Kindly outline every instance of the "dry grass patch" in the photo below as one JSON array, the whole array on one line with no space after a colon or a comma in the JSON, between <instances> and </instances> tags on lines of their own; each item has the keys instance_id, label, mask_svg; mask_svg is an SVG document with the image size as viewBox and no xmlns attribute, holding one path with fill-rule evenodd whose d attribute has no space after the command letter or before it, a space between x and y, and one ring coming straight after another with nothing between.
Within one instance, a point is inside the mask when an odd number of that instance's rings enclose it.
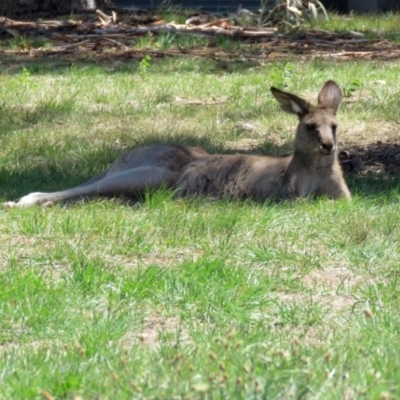
<instances>
[{"instance_id":1,"label":"dry grass patch","mask_svg":"<svg viewBox=\"0 0 400 400\"><path fill-rule=\"evenodd\" d=\"M367 145L378 141L382 142L393 141L398 141L398 137L400 129L399 123L384 121L380 120L371 122L372 121L359 120L357 121L345 121L340 124L340 139L342 143L342 148L350 147L354 144L359 145Z\"/></svg>"},{"instance_id":2,"label":"dry grass patch","mask_svg":"<svg viewBox=\"0 0 400 400\"><path fill-rule=\"evenodd\" d=\"M133 332L131 331L127 333L121 338L119 342L122 348L126 350L138 345L144 345L156 348L159 348L162 343L177 341L181 344L187 345L192 343L187 326L181 318L177 316L164 316L160 313L153 311L148 314L143 320L141 328Z\"/></svg>"},{"instance_id":3,"label":"dry grass patch","mask_svg":"<svg viewBox=\"0 0 400 400\"><path fill-rule=\"evenodd\" d=\"M335 328L325 323L322 325L314 325L306 327L299 327L294 331L295 337L294 342L299 344L300 346L309 347L319 347L323 348L326 347L327 343L330 343L332 339L332 332Z\"/></svg>"},{"instance_id":4,"label":"dry grass patch","mask_svg":"<svg viewBox=\"0 0 400 400\"><path fill-rule=\"evenodd\" d=\"M274 298L279 301L279 302L288 306L297 306L302 305L317 306L327 310L327 314L331 317L337 316L339 314L350 312L356 301L352 297L344 295L320 294L289 293L274 293Z\"/></svg>"},{"instance_id":5,"label":"dry grass patch","mask_svg":"<svg viewBox=\"0 0 400 400\"><path fill-rule=\"evenodd\" d=\"M11 353L22 353L29 352L27 353L37 352L41 352L46 351L50 348L56 347L62 350L63 346L62 343L56 339L51 339L33 340L26 342L21 342L17 339L13 340L5 341L0 342L0 356L5 357ZM13 333L15 336L15 329L13 329Z\"/></svg>"},{"instance_id":6,"label":"dry grass patch","mask_svg":"<svg viewBox=\"0 0 400 400\"><path fill-rule=\"evenodd\" d=\"M365 277L356 274L352 271L345 267L332 267L334 266L323 269L316 269L310 272L301 279L306 288L322 290L324 293L325 291L337 293L338 291L347 293L350 290L365 282Z\"/></svg>"},{"instance_id":7,"label":"dry grass patch","mask_svg":"<svg viewBox=\"0 0 400 400\"><path fill-rule=\"evenodd\" d=\"M183 248L181 249L175 249L167 248L165 249L154 249L150 252L146 254L133 254L129 256L123 255L108 255L104 257L106 264L110 267L117 265L121 266L127 270L135 269L139 267L157 266L161 268L174 267L188 261L193 262L204 256L204 253L197 250Z\"/></svg>"}]
</instances>

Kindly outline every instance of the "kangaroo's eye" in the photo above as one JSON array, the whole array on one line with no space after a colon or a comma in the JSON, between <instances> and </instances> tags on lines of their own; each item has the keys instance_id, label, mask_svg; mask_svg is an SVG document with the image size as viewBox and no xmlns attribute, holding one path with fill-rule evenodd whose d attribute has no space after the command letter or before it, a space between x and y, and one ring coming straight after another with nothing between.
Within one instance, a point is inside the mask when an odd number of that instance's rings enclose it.
<instances>
[{"instance_id":1,"label":"kangaroo's eye","mask_svg":"<svg viewBox=\"0 0 400 400\"><path fill-rule=\"evenodd\" d=\"M307 129L311 130L315 130L317 129L317 125L312 123L310 124L306 124Z\"/></svg>"},{"instance_id":2,"label":"kangaroo's eye","mask_svg":"<svg viewBox=\"0 0 400 400\"><path fill-rule=\"evenodd\" d=\"M334 124L332 125L331 126L332 131L335 135L337 127L337 126L338 125Z\"/></svg>"}]
</instances>

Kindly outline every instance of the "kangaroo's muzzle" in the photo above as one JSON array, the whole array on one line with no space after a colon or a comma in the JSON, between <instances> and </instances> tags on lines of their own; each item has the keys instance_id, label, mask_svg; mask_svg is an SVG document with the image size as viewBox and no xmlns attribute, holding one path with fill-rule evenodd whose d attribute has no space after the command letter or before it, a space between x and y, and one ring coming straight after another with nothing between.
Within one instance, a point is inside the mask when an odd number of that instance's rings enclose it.
<instances>
[{"instance_id":1,"label":"kangaroo's muzzle","mask_svg":"<svg viewBox=\"0 0 400 400\"><path fill-rule=\"evenodd\" d=\"M321 154L325 155L329 155L332 154L335 149L335 144L332 142L323 142L321 141L319 146L319 150Z\"/></svg>"}]
</instances>

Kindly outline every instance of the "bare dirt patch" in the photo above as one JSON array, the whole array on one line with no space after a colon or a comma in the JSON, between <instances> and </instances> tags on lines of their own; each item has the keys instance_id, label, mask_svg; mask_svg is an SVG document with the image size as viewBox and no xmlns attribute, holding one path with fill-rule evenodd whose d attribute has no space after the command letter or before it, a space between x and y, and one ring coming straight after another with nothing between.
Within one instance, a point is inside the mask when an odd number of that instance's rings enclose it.
<instances>
[{"instance_id":1,"label":"bare dirt patch","mask_svg":"<svg viewBox=\"0 0 400 400\"><path fill-rule=\"evenodd\" d=\"M177 341L181 344L190 344L191 342L187 328L181 318L176 316L163 316L158 313L154 312L146 316L143 322L141 329L135 332L128 332L120 341L123 348L128 349L134 346L140 345L144 345L156 348L160 346L161 341L165 342L168 339Z\"/></svg>"},{"instance_id":2,"label":"bare dirt patch","mask_svg":"<svg viewBox=\"0 0 400 400\"><path fill-rule=\"evenodd\" d=\"M329 315L334 315L350 311L352 307L355 303L355 301L352 297L345 295L321 294L288 293L278 293L277 297L281 303L289 305L317 305L329 310Z\"/></svg>"},{"instance_id":3,"label":"bare dirt patch","mask_svg":"<svg viewBox=\"0 0 400 400\"><path fill-rule=\"evenodd\" d=\"M318 325L313 325L306 328L303 328L301 332L298 332L298 336L297 341L301 346L309 347L325 347L327 343L331 342L332 331L329 326L323 325L324 326Z\"/></svg>"},{"instance_id":4,"label":"bare dirt patch","mask_svg":"<svg viewBox=\"0 0 400 400\"><path fill-rule=\"evenodd\" d=\"M55 339L31 340L33 341L22 342L17 338L12 340L8 340L0 342L0 356L5 356L11 353L26 352L32 353L32 351L45 351L52 348L56 347L62 349L62 345L60 341ZM15 337L15 333L13 329L12 333Z\"/></svg>"},{"instance_id":5,"label":"bare dirt patch","mask_svg":"<svg viewBox=\"0 0 400 400\"><path fill-rule=\"evenodd\" d=\"M349 294L350 290L355 288L365 282L365 278L356 274L345 267L331 267L333 268L317 269L310 272L301 279L306 289L312 289L312 293L275 293L274 295L280 304L284 304L288 306L299 306L297 305L311 306L316 305L327 311L326 312L327 319L340 315L352 312L357 300Z\"/></svg>"},{"instance_id":6,"label":"bare dirt patch","mask_svg":"<svg viewBox=\"0 0 400 400\"><path fill-rule=\"evenodd\" d=\"M126 255L113 255L104 257L105 260L110 267L117 265L121 266L127 270L135 269L139 267L157 266L161 268L172 267L183 264L185 262L194 262L203 256L203 252L188 248L183 248L181 249L153 249L150 253L125 256Z\"/></svg>"},{"instance_id":7,"label":"bare dirt patch","mask_svg":"<svg viewBox=\"0 0 400 400\"><path fill-rule=\"evenodd\" d=\"M312 271L303 277L302 281L305 287L310 288L318 288L324 291L332 292L336 292L339 290L346 292L350 289L358 285L363 279L360 275L356 275L351 271L344 267L335 267L337 268L325 269L317 269Z\"/></svg>"}]
</instances>

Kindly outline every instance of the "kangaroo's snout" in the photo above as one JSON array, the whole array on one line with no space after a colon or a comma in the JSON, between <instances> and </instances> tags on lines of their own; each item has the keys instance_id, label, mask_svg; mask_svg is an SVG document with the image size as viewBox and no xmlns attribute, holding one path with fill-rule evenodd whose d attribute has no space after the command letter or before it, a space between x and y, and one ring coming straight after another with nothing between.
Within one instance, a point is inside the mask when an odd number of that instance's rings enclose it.
<instances>
[{"instance_id":1,"label":"kangaroo's snout","mask_svg":"<svg viewBox=\"0 0 400 400\"><path fill-rule=\"evenodd\" d=\"M336 125L332 126L330 119L327 120L320 124L317 129L319 142L318 149L321 154L327 156L332 154L336 149Z\"/></svg>"},{"instance_id":2,"label":"kangaroo's snout","mask_svg":"<svg viewBox=\"0 0 400 400\"><path fill-rule=\"evenodd\" d=\"M335 149L335 145L333 142L329 141L327 142L321 141L319 148L320 153L324 155L330 155Z\"/></svg>"}]
</instances>

